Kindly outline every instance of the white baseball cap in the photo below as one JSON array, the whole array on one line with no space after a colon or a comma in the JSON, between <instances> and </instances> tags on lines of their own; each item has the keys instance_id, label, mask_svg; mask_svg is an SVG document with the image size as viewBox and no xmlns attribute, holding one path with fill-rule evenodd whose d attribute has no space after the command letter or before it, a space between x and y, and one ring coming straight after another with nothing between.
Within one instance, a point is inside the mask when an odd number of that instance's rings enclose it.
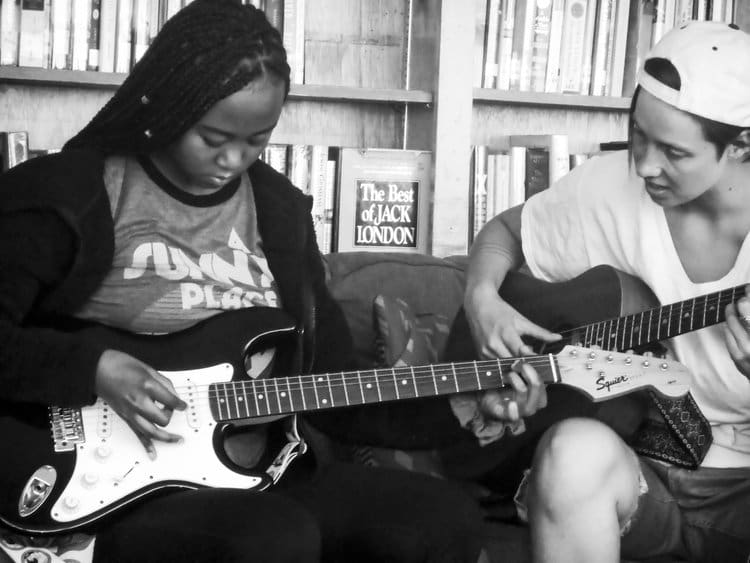
<instances>
[{"instance_id":1,"label":"white baseball cap","mask_svg":"<svg viewBox=\"0 0 750 563\"><path fill-rule=\"evenodd\" d=\"M750 35L733 24L709 21L694 21L672 29L655 45L645 59L660 58L670 61L679 73L681 84L680 90L676 90L664 84L641 69L638 78L639 85L657 98L681 110L716 121L742 127L750 127Z\"/></svg>"}]
</instances>

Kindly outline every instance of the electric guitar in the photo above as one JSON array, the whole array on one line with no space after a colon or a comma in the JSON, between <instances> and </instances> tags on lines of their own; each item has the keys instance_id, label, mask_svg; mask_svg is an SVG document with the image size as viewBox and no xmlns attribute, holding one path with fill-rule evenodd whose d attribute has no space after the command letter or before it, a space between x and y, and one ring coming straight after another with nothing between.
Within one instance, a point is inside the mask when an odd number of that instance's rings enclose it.
<instances>
[{"instance_id":1,"label":"electric guitar","mask_svg":"<svg viewBox=\"0 0 750 563\"><path fill-rule=\"evenodd\" d=\"M184 437L183 443L155 442L157 457L151 460L133 431L102 401L81 408L28 406L0 416L0 438L10 458L0 468L0 522L25 533L42 534L73 530L91 523L154 492L174 488L225 487L262 490L270 485L268 474L234 464L222 449L223 438L236 423L251 421L262 423L278 417L330 408L438 396L470 391L500 388L508 384L507 373L514 361L524 361L533 364L545 382L572 385L598 402L648 387L671 397L687 393L688 372L679 363L567 346L556 354L509 359L366 370L315 375L286 376L276 373L277 361L268 359L281 354L279 344L298 332L291 318L279 309L255 308L223 313L180 332L157 336L136 335L99 326L84 329L82 335L123 351L149 363L169 378L188 409L174 412L166 429Z\"/></svg>"}]
</instances>

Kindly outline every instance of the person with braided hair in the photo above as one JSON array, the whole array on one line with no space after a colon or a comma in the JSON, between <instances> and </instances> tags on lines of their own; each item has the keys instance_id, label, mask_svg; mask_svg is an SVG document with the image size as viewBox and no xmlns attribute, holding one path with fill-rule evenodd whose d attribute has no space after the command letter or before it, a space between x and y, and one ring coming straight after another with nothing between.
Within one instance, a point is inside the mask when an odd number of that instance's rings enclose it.
<instances>
[{"instance_id":1,"label":"person with braided hair","mask_svg":"<svg viewBox=\"0 0 750 563\"><path fill-rule=\"evenodd\" d=\"M250 307L282 308L297 324L316 328L303 355L313 374L345 369L352 345L344 316L325 286L325 275L310 216L311 199L259 159L279 119L289 91L290 73L280 35L261 11L235 0L195 0L169 20L104 108L58 152L28 161L0 175L0 398L5 413L26 412L49 405L78 408L102 399L128 425L157 464L161 444L185 439L165 427L188 406L169 379L143 360L86 336L80 325L101 324L131 333L157 335L186 331L211 317ZM209 487L147 496L87 523L84 531L94 535L93 561L334 561L475 562L481 554L479 507L455 484L414 473L335 463L316 469L307 454L269 492ZM226 455L248 468L267 459L268 452L246 448L260 433L241 429L226 438ZM294 435L281 421L266 425L269 451L275 435ZM0 504L12 505L6 484ZM10 534L6 525L0 540Z\"/></svg>"}]
</instances>

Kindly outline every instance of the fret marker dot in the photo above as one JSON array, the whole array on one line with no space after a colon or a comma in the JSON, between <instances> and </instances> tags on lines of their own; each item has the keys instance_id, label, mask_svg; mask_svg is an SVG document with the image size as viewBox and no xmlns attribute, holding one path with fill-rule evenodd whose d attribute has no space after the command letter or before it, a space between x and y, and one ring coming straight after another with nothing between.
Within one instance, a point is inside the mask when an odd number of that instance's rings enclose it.
<instances>
[{"instance_id":1,"label":"fret marker dot","mask_svg":"<svg viewBox=\"0 0 750 563\"><path fill-rule=\"evenodd\" d=\"M368 383L367 385L366 383L366 388L370 389L372 388L372 384Z\"/></svg>"},{"instance_id":2,"label":"fret marker dot","mask_svg":"<svg viewBox=\"0 0 750 563\"><path fill-rule=\"evenodd\" d=\"M324 381L323 377L319 377L318 380L318 382L322 382Z\"/></svg>"},{"instance_id":3,"label":"fret marker dot","mask_svg":"<svg viewBox=\"0 0 750 563\"><path fill-rule=\"evenodd\" d=\"M446 381L447 379L447 377L446 376L442 376L441 379L442 381Z\"/></svg>"},{"instance_id":4,"label":"fret marker dot","mask_svg":"<svg viewBox=\"0 0 750 563\"><path fill-rule=\"evenodd\" d=\"M406 380L402 380L402 385L406 385L407 383L407 381Z\"/></svg>"},{"instance_id":5,"label":"fret marker dot","mask_svg":"<svg viewBox=\"0 0 750 563\"><path fill-rule=\"evenodd\" d=\"M262 400L263 398L264 400L264 398L263 394L258 394L258 398Z\"/></svg>"},{"instance_id":6,"label":"fret marker dot","mask_svg":"<svg viewBox=\"0 0 750 563\"><path fill-rule=\"evenodd\" d=\"M322 401L323 404L327 404L328 402L328 400L324 398Z\"/></svg>"},{"instance_id":7,"label":"fret marker dot","mask_svg":"<svg viewBox=\"0 0 750 563\"><path fill-rule=\"evenodd\" d=\"M238 397L238 402L243 402L244 400L244 398L242 397Z\"/></svg>"},{"instance_id":8,"label":"fret marker dot","mask_svg":"<svg viewBox=\"0 0 750 563\"><path fill-rule=\"evenodd\" d=\"M491 377L492 373L491 371L487 371L485 375L489 377L490 375Z\"/></svg>"},{"instance_id":9,"label":"fret marker dot","mask_svg":"<svg viewBox=\"0 0 750 563\"><path fill-rule=\"evenodd\" d=\"M281 392L281 397L286 397L286 392Z\"/></svg>"},{"instance_id":10,"label":"fret marker dot","mask_svg":"<svg viewBox=\"0 0 750 563\"><path fill-rule=\"evenodd\" d=\"M224 399L219 399L221 400L218 402L223 403L226 401Z\"/></svg>"}]
</instances>

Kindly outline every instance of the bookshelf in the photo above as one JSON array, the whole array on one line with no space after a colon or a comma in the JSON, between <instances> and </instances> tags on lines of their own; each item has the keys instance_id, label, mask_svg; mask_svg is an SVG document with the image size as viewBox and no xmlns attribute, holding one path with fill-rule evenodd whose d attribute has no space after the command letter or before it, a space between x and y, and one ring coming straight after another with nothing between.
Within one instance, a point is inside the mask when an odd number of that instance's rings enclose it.
<instances>
[{"instance_id":1,"label":"bookshelf","mask_svg":"<svg viewBox=\"0 0 750 563\"><path fill-rule=\"evenodd\" d=\"M474 61L482 55L475 43L475 15L466 0L305 0L305 65L317 65L317 83L294 84L271 143L318 143L333 146L427 150L433 153L433 186L429 252L441 256L468 252L471 147L477 144L498 145L510 134L568 133L571 152L593 151L600 142L626 138L629 98L572 94L508 91L474 86ZM91 118L123 80L123 73L61 70L0 66L0 131L26 130L32 149L59 147ZM738 2L736 21L747 29L750 21L750 2Z\"/></svg>"}]
</instances>

